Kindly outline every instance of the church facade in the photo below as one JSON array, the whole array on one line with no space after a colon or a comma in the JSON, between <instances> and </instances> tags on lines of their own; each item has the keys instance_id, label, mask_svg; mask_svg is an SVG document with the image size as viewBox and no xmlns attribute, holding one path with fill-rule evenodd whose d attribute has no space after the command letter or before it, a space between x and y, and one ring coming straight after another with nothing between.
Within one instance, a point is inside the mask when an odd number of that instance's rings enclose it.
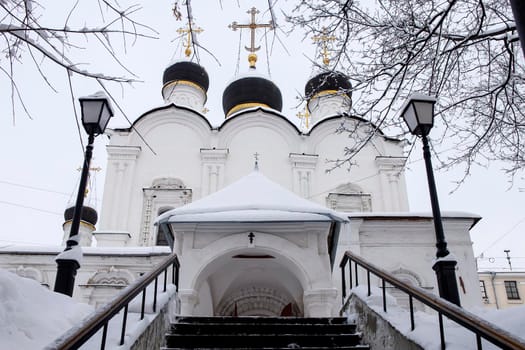
<instances>
[{"instance_id":1,"label":"church facade","mask_svg":"<svg viewBox=\"0 0 525 350\"><path fill-rule=\"evenodd\" d=\"M176 61L164 71L162 93L165 104L141 114L130 127L111 129L100 223L94 210L85 210L82 217L81 230L84 259L78 272L74 298L99 307L119 290L129 284L174 250L181 262L179 293L181 313L187 315L331 316L338 313L341 301L339 263L345 251L350 250L405 281L438 294L436 277L432 268L436 249L432 216L428 213L410 213L404 174L404 141L389 137L365 119L350 114L352 100L350 80L343 74L328 69L319 73L305 83L309 122L304 129L297 127L282 111L282 97L278 86L255 70L256 56L251 52L249 72L234 79L223 92L224 122L212 126L203 113L210 79L204 68L190 61ZM473 214L443 212L444 227L450 250L456 259L461 302L464 307L480 306L481 296L469 231L480 218ZM62 248L45 249L11 247L0 249L0 266L51 287L55 278L56 265L53 259ZM351 166L335 162L345 158L345 150L364 137L369 140L352 159ZM64 243L73 213L66 210Z\"/></svg>"},{"instance_id":2,"label":"church facade","mask_svg":"<svg viewBox=\"0 0 525 350\"><path fill-rule=\"evenodd\" d=\"M252 71L232 82L223 93L224 123L213 127L201 112L204 107L208 80L205 70L192 62L180 61L166 68L162 93L166 104L141 115L129 129L112 129L100 226L95 233L99 245L154 246L168 243L155 218L159 216L173 217L171 243L182 261L180 294L183 314L216 315L272 315L279 314L286 308L295 315L326 316L337 313L339 278L338 263L344 251L350 249L412 284L437 292L435 276L431 266L436 251L431 214L409 214L404 173L403 142L377 132L358 154L350 171L345 167L332 167L330 160L341 159L345 148L355 141L341 129L351 130L354 137L364 137L376 128L364 119L350 115L351 97L348 79L338 72L325 72L314 77L305 85L312 125L306 130L301 130L279 111L282 104L279 89L270 80ZM252 173L256 158L262 176L295 196L315 205L343 213L345 220L338 224L337 241L330 244L330 226L322 222L283 220L263 222L253 218L235 219L231 211L241 200L217 210L225 216L208 219L206 210L188 221L177 219L178 210L206 200L219 190L234 187ZM444 223L450 249L457 258L463 306L471 306L480 304L479 289L469 231L479 218L467 213L444 213ZM254 211L269 208L256 205L261 194L255 187L242 189L242 198L251 200ZM279 208L280 195L275 194L273 205ZM141 138L147 139L150 148L145 146Z\"/></svg>"}]
</instances>

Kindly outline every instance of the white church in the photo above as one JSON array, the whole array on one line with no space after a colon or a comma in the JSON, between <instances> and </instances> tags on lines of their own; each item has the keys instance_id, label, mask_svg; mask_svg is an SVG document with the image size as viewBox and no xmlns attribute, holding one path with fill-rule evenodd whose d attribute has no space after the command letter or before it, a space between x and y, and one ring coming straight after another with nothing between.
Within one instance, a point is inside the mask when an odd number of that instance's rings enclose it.
<instances>
[{"instance_id":1,"label":"white church","mask_svg":"<svg viewBox=\"0 0 525 350\"><path fill-rule=\"evenodd\" d=\"M204 114L209 78L205 68L188 60L177 61L165 69L162 84L163 104L140 115L130 127L109 130L110 140L107 150L106 178L101 213L85 207L81 226L84 257L76 278L74 299L99 306L174 250L181 262L179 294L182 315L255 315L332 316L338 313L341 302L339 263L344 252L350 250L407 282L438 294L436 277L432 267L436 250L432 213L410 213L404 171L404 141L376 132L354 160L355 164L350 171L343 167L331 169L326 160L342 159L345 148L355 141L340 129L354 130L354 135L367 136L376 127L365 119L351 115L352 98L350 81L344 74L327 70L304 80L309 116L308 128L299 128L282 111L282 97L278 86L255 69L256 57L251 53L249 73L239 76L226 87L222 95L224 119L220 125L212 125ZM457 276L462 307L482 305L479 284L469 231L480 218L474 214L443 211L442 217L449 250L457 260ZM55 256L64 248L9 247L0 249L0 266L53 288L56 271ZM73 213L71 209L65 214L64 243L67 238ZM428 196L425 188L421 195Z\"/></svg>"}]
</instances>

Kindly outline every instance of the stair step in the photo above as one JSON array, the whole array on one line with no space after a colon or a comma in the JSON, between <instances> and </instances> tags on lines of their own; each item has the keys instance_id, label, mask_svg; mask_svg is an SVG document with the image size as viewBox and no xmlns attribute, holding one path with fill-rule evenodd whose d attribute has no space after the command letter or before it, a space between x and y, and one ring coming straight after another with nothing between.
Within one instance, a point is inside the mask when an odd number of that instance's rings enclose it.
<instances>
[{"instance_id":1,"label":"stair step","mask_svg":"<svg viewBox=\"0 0 525 350\"><path fill-rule=\"evenodd\" d=\"M307 324L285 323L262 323L264 324L256 323L176 323L171 325L171 332L179 334L240 334L274 334L278 333L293 334L323 334L330 333L334 334L347 333L355 333L357 327L353 324Z\"/></svg>"},{"instance_id":2,"label":"stair step","mask_svg":"<svg viewBox=\"0 0 525 350\"><path fill-rule=\"evenodd\" d=\"M256 334L242 335L205 335L167 334L166 339L167 347L174 348L212 348L216 347L227 348L260 348L263 343L265 348L287 348L291 344L295 344L299 347L308 346L315 347L352 346L360 344L360 336L357 334L324 334L320 335L298 334L266 334L260 335Z\"/></svg>"},{"instance_id":3,"label":"stair step","mask_svg":"<svg viewBox=\"0 0 525 350\"><path fill-rule=\"evenodd\" d=\"M305 318L299 317L259 317L255 316L233 317L218 317L196 316L182 316L177 318L176 323L249 323L266 324L268 323L273 324L277 323L282 324L291 324L289 323L298 324L346 324L347 320L345 317L322 318L320 317L309 317Z\"/></svg>"},{"instance_id":4,"label":"stair step","mask_svg":"<svg viewBox=\"0 0 525 350\"><path fill-rule=\"evenodd\" d=\"M299 349L308 350L325 350L329 349L342 350L368 350L370 349L368 345L357 345L353 346L344 346L338 347L334 346L326 347L302 347ZM229 347L226 349L239 350L270 350L268 349L277 350L289 350L294 348L292 347L276 347L272 348L264 347L254 347L250 348L240 347L233 348ZM175 348L171 348L163 347L162 350L223 350L227 348L221 348L215 347L211 348L178 348L180 347Z\"/></svg>"}]
</instances>

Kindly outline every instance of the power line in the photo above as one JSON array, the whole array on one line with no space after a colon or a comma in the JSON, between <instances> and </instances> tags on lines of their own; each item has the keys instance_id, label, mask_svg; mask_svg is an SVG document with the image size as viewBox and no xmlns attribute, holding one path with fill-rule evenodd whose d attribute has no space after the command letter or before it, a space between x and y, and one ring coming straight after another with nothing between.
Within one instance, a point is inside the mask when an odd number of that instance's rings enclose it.
<instances>
[{"instance_id":1,"label":"power line","mask_svg":"<svg viewBox=\"0 0 525 350\"><path fill-rule=\"evenodd\" d=\"M0 200L0 204L4 204L22 208L27 209L33 210L45 213L54 215L61 216L63 215L63 213L59 213L42 209L32 207L19 204Z\"/></svg>"},{"instance_id":2,"label":"power line","mask_svg":"<svg viewBox=\"0 0 525 350\"><path fill-rule=\"evenodd\" d=\"M504 238L509 234L513 232L515 228L523 222L525 221L525 217L523 217L515 224L508 230L502 235L496 239L486 248L477 256L480 256L493 246Z\"/></svg>"},{"instance_id":3,"label":"power line","mask_svg":"<svg viewBox=\"0 0 525 350\"><path fill-rule=\"evenodd\" d=\"M0 180L0 183L23 188L35 190L45 192L58 194L70 197L70 194L62 192L52 190L36 187L33 186L20 184L2 180Z\"/></svg>"}]
</instances>

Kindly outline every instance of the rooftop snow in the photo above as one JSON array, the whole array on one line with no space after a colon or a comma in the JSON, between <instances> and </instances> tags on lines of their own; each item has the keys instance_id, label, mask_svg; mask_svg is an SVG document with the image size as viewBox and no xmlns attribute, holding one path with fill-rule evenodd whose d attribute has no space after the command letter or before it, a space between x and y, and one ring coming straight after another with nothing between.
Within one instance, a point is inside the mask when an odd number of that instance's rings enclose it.
<instances>
[{"instance_id":1,"label":"rooftop snow","mask_svg":"<svg viewBox=\"0 0 525 350\"><path fill-rule=\"evenodd\" d=\"M178 215L187 220L191 218L192 222L207 221L230 221L234 219L246 221L348 221L347 217L335 211L310 201L299 196L271 181L258 171L253 172L228 186L206 197L179 208L168 211L157 218L156 223L165 222L179 222Z\"/></svg>"}]
</instances>

